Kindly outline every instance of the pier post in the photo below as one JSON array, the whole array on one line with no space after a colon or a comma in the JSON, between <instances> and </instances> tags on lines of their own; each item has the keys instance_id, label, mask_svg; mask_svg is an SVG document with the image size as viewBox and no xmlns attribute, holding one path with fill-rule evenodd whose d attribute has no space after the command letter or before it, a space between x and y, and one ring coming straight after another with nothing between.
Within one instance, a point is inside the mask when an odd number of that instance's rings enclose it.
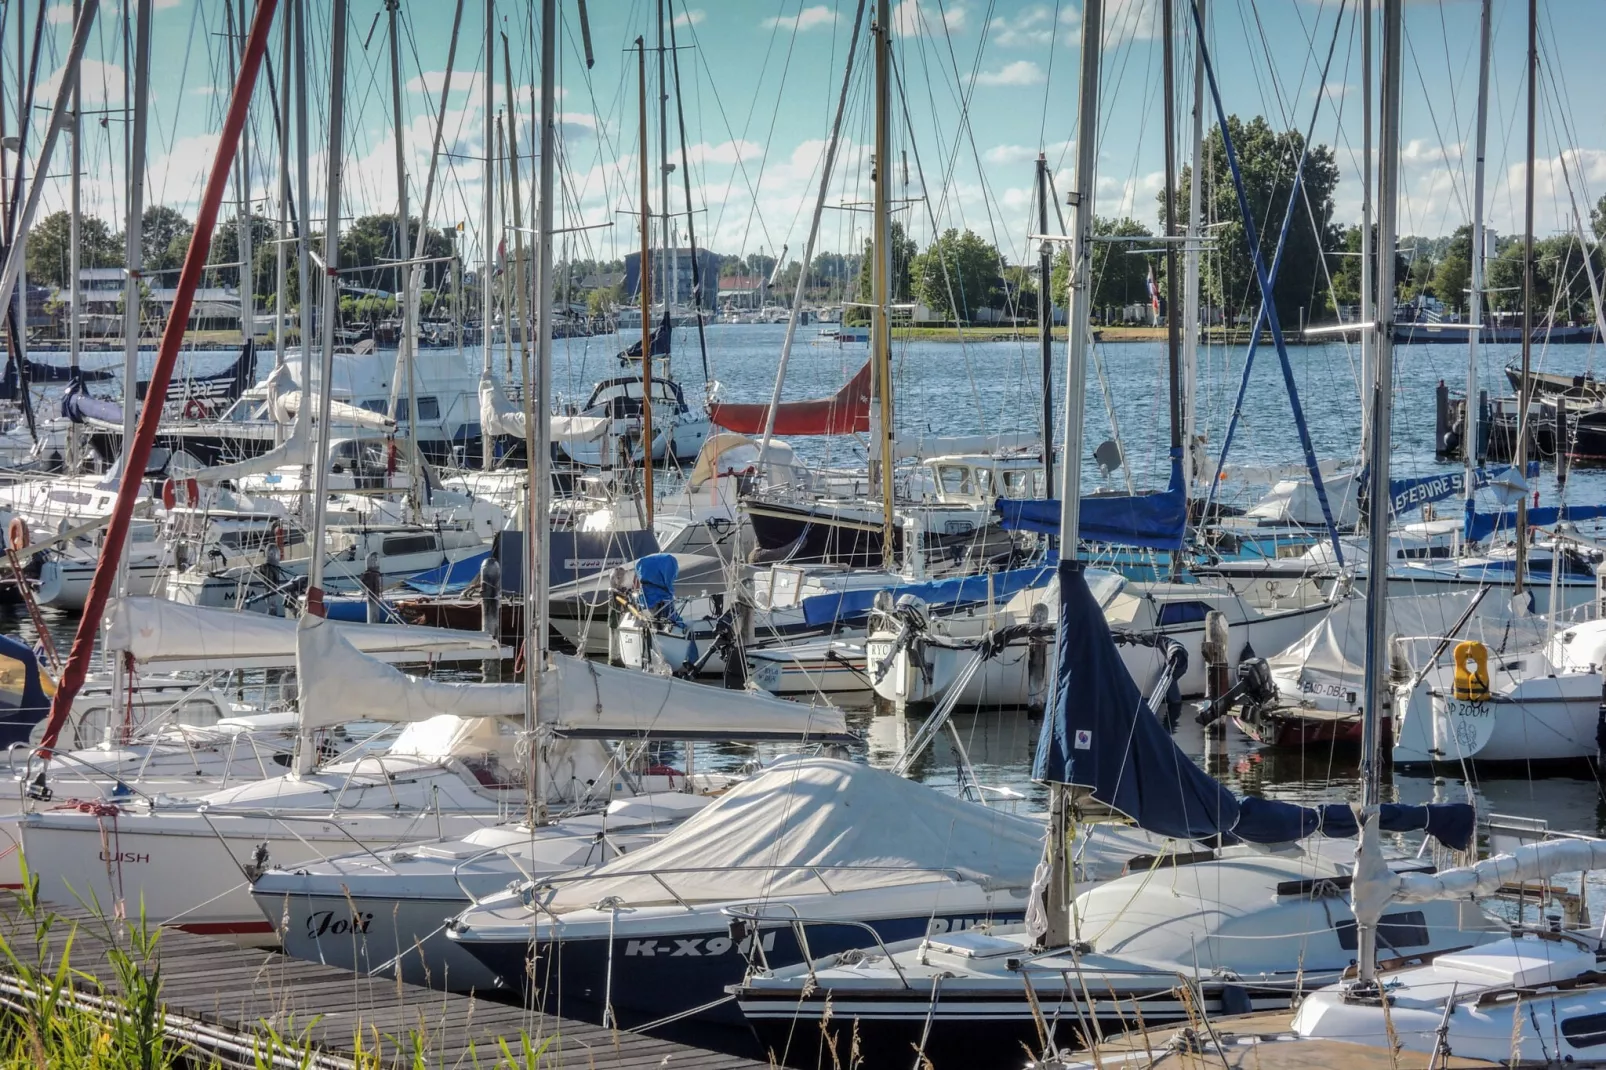
<instances>
[{"instance_id":1,"label":"pier post","mask_svg":"<svg viewBox=\"0 0 1606 1070\"><path fill-rule=\"evenodd\" d=\"M499 642L501 634L501 590L502 572L500 563L493 552L482 564L480 572L481 627L485 634ZM482 675L485 682L495 682L500 673L500 657L491 657L482 661Z\"/></svg>"},{"instance_id":2,"label":"pier post","mask_svg":"<svg viewBox=\"0 0 1606 1070\"><path fill-rule=\"evenodd\" d=\"M1559 486L1565 486L1568 474L1568 452L1569 446L1566 399L1559 396L1555 399L1555 410L1554 427L1556 475Z\"/></svg>"},{"instance_id":3,"label":"pier post","mask_svg":"<svg viewBox=\"0 0 1606 1070\"><path fill-rule=\"evenodd\" d=\"M1447 440L1451 427L1449 391L1445 381L1440 379L1435 390L1435 404L1436 408L1435 425L1435 451L1441 456L1447 453Z\"/></svg>"},{"instance_id":4,"label":"pier post","mask_svg":"<svg viewBox=\"0 0 1606 1070\"><path fill-rule=\"evenodd\" d=\"M380 623L383 616L380 600L383 583L383 577L379 563L379 555L377 551L370 551L365 560L365 568L361 575L361 583L366 593L366 618L368 623L373 624Z\"/></svg>"}]
</instances>

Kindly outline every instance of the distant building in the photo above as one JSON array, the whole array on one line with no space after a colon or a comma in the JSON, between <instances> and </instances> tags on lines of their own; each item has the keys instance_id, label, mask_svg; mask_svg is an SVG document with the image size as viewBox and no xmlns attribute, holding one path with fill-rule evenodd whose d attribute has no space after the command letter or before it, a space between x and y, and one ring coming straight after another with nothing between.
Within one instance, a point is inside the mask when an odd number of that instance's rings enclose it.
<instances>
[{"instance_id":1,"label":"distant building","mask_svg":"<svg viewBox=\"0 0 1606 1070\"><path fill-rule=\"evenodd\" d=\"M728 310L733 308L758 310L766 303L767 291L767 280L762 276L728 276L718 280L720 306Z\"/></svg>"},{"instance_id":2,"label":"distant building","mask_svg":"<svg viewBox=\"0 0 1606 1070\"><path fill-rule=\"evenodd\" d=\"M80 333L90 336L121 334L123 327L121 304L124 292L125 274L123 268L80 268L76 297L70 289L56 290L52 298L60 310L60 329L64 335L69 329L72 316L77 315Z\"/></svg>"},{"instance_id":3,"label":"distant building","mask_svg":"<svg viewBox=\"0 0 1606 1070\"><path fill-rule=\"evenodd\" d=\"M224 287L200 287L195 291L187 329L204 330L240 329L241 306L238 289ZM176 287L150 290L150 301L161 308L164 320L169 317L177 292Z\"/></svg>"},{"instance_id":4,"label":"distant building","mask_svg":"<svg viewBox=\"0 0 1606 1070\"><path fill-rule=\"evenodd\" d=\"M672 248L666 257L663 249L652 250L650 263L652 299L656 304L670 298L677 305L691 306L693 292L694 260L690 249ZM701 293L700 308L711 311L717 307L720 291L719 273L721 256L705 249L699 249L695 259L697 280ZM625 300L639 303L640 285L640 252L625 255L623 288Z\"/></svg>"}]
</instances>

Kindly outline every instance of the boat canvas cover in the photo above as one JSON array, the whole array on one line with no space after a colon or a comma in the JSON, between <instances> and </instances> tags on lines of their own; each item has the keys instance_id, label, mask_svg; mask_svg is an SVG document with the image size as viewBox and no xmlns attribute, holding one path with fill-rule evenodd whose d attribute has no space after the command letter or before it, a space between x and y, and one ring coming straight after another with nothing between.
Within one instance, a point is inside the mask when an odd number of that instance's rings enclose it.
<instances>
[{"instance_id":1,"label":"boat canvas cover","mask_svg":"<svg viewBox=\"0 0 1606 1070\"><path fill-rule=\"evenodd\" d=\"M801 600L806 626L817 627L860 621L866 618L878 594L885 589L895 601L905 595L913 596L931 607L954 608L967 604L993 601L1001 603L1023 590L1041 588L1053 580L1053 567L1042 566L922 583L880 588L852 589L809 596Z\"/></svg>"},{"instance_id":2,"label":"boat canvas cover","mask_svg":"<svg viewBox=\"0 0 1606 1070\"><path fill-rule=\"evenodd\" d=\"M106 618L105 649L131 654L136 662L149 666L180 662L198 662L230 667L246 661L253 667L294 665L296 654L296 621L260 613L233 611L186 605L160 598L130 597L114 600ZM452 653L499 656L500 643L490 636L465 630L382 624L334 625L355 648L371 655L417 661Z\"/></svg>"},{"instance_id":3,"label":"boat canvas cover","mask_svg":"<svg viewBox=\"0 0 1606 1070\"><path fill-rule=\"evenodd\" d=\"M1187 490L1183 479L1180 450L1173 450L1170 480L1166 490L1142 494L1089 496L1082 498L1078 525L1080 539L1090 542L1165 550L1180 550L1184 543L1187 519ZM1058 534L1060 529L1060 502L1055 499L1000 499L994 503L1004 529Z\"/></svg>"},{"instance_id":4,"label":"boat canvas cover","mask_svg":"<svg viewBox=\"0 0 1606 1070\"><path fill-rule=\"evenodd\" d=\"M1266 660L1284 700L1295 702L1307 697L1335 697L1365 689L1364 660L1367 601L1363 596L1341 600L1322 621L1288 649ZM1471 603L1477 591L1471 590L1388 598L1388 633L1410 639L1436 640L1447 636ZM1544 620L1536 617L1514 618L1504 598L1485 597L1455 638L1482 641L1490 650L1529 649L1543 637ZM1419 644L1406 644L1409 653L1426 658L1432 651ZM1413 660L1413 670L1423 667Z\"/></svg>"},{"instance_id":5,"label":"boat canvas cover","mask_svg":"<svg viewBox=\"0 0 1606 1070\"><path fill-rule=\"evenodd\" d=\"M492 436L507 435L522 439L527 437L525 412L505 397L493 379L486 375L481 378L479 386L480 420L483 432ZM600 438L607 430L611 422L606 416L552 415L551 420L551 439L557 443L587 443Z\"/></svg>"},{"instance_id":6,"label":"boat canvas cover","mask_svg":"<svg viewBox=\"0 0 1606 1070\"><path fill-rule=\"evenodd\" d=\"M491 555L491 550L486 550L414 575L402 581L403 586L425 594L441 595L458 593L466 589L476 581L484 563Z\"/></svg>"},{"instance_id":7,"label":"boat canvas cover","mask_svg":"<svg viewBox=\"0 0 1606 1070\"><path fill-rule=\"evenodd\" d=\"M1466 504L1464 538L1469 542L1478 542L1499 531L1515 531L1517 516L1515 509L1494 513L1481 513L1476 510L1475 502L1469 499ZM1606 517L1606 504L1569 506L1531 507L1527 510L1526 521L1529 527L1550 527L1562 522L1576 522Z\"/></svg>"},{"instance_id":8,"label":"boat canvas cover","mask_svg":"<svg viewBox=\"0 0 1606 1070\"><path fill-rule=\"evenodd\" d=\"M658 842L612 860L581 881L560 883L547 907L556 913L588 909L613 896L630 908L658 904L747 902L778 895L852 891L960 878L995 887L1028 887L1042 852L1042 822L967 802L885 771L847 761L823 758L792 758L781 761L730 792Z\"/></svg>"},{"instance_id":9,"label":"boat canvas cover","mask_svg":"<svg viewBox=\"0 0 1606 1070\"><path fill-rule=\"evenodd\" d=\"M776 435L837 435L868 432L870 428L870 364L867 360L859 371L832 397L780 403L776 410L772 433ZM709 417L712 423L727 430L749 435L762 434L765 429L770 406L766 404L716 403L711 407Z\"/></svg>"},{"instance_id":10,"label":"boat canvas cover","mask_svg":"<svg viewBox=\"0 0 1606 1070\"><path fill-rule=\"evenodd\" d=\"M1254 797L1237 798L1187 757L1143 696L1120 658L1104 615L1089 588L1080 562L1062 562L1059 567L1060 604L1056 671L1034 763L1033 779L1088 789L1095 800L1122 813L1148 832L1183 839L1287 843L1316 834L1343 837L1356 835L1358 827L1353 810L1344 804L1313 807ZM1390 804L1381 807L1382 828L1388 831L1425 831L1461 851L1471 843L1476 812L1467 804L1433 804L1413 807Z\"/></svg>"},{"instance_id":11,"label":"boat canvas cover","mask_svg":"<svg viewBox=\"0 0 1606 1070\"><path fill-rule=\"evenodd\" d=\"M755 693L712 688L689 681L594 663L555 653L539 682L535 705L539 722L563 736L605 738L656 736L675 739L772 739L792 742L847 737L843 712L832 707L812 707ZM357 649L348 637L358 638L368 625L348 627L306 615L296 624L296 657L303 726L310 728L362 719L401 723L418 722L443 713L459 717L524 716L528 701L525 685L445 682L412 676Z\"/></svg>"}]
</instances>

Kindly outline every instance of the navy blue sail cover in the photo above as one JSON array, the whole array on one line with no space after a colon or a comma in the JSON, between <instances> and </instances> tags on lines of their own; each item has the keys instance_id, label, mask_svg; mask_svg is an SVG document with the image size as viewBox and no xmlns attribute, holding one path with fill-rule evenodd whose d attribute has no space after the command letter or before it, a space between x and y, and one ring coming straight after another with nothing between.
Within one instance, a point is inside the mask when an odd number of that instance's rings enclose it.
<instances>
[{"instance_id":1,"label":"navy blue sail cover","mask_svg":"<svg viewBox=\"0 0 1606 1070\"><path fill-rule=\"evenodd\" d=\"M1000 603L1021 591L1045 586L1054 576L1053 567L1038 566L925 583L900 585L886 588L895 600L905 594L912 595L930 606L952 607L992 600ZM866 618L880 589L865 588L809 596L801 601L807 627L817 627L855 622Z\"/></svg>"},{"instance_id":2,"label":"navy blue sail cover","mask_svg":"<svg viewBox=\"0 0 1606 1070\"><path fill-rule=\"evenodd\" d=\"M1079 561L1059 564L1060 610L1055 679L1034 762L1034 780L1088 788L1095 800L1122 813L1149 832L1180 839L1284 843L1314 835L1353 836L1359 830L1348 806L1307 807L1275 800L1236 797L1186 756L1150 707L1121 660L1101 610L1087 584ZM1475 818L1474 808L1464 803L1382 807L1381 826L1386 831L1427 831L1452 848L1465 849L1471 842Z\"/></svg>"},{"instance_id":3,"label":"navy blue sail cover","mask_svg":"<svg viewBox=\"0 0 1606 1070\"><path fill-rule=\"evenodd\" d=\"M32 648L9 636L0 635L0 746L27 741L35 726L48 714L55 691L54 683L42 671L38 655Z\"/></svg>"},{"instance_id":4,"label":"navy blue sail cover","mask_svg":"<svg viewBox=\"0 0 1606 1070\"><path fill-rule=\"evenodd\" d=\"M74 380L61 398L61 414L75 424L93 421L121 426L123 415L123 408L119 403L94 397L88 393L82 381Z\"/></svg>"},{"instance_id":5,"label":"navy blue sail cover","mask_svg":"<svg viewBox=\"0 0 1606 1070\"><path fill-rule=\"evenodd\" d=\"M1172 449L1170 485L1163 491L1131 495L1101 495L1082 498L1079 525L1080 539L1090 542L1170 551L1183 549L1187 518L1187 501L1180 450ZM994 503L1004 529L1056 534L1060 532L1060 502L1056 499L1000 499Z\"/></svg>"},{"instance_id":6,"label":"navy blue sail cover","mask_svg":"<svg viewBox=\"0 0 1606 1070\"><path fill-rule=\"evenodd\" d=\"M642 602L648 611L655 611L666 605L672 606L675 598L675 584L678 577L678 561L672 554L658 553L642 557L634 563L641 590Z\"/></svg>"},{"instance_id":7,"label":"navy blue sail cover","mask_svg":"<svg viewBox=\"0 0 1606 1070\"><path fill-rule=\"evenodd\" d=\"M1466 474L1463 469L1420 477L1390 478L1390 487L1393 513L1397 516L1445 499L1464 495L1466 490ZM1474 490L1480 490L1506 477L1515 466L1498 465L1474 468L1473 483ZM1536 460L1527 464L1528 479L1537 478L1540 466ZM1366 470L1362 470L1361 481L1370 486Z\"/></svg>"},{"instance_id":8,"label":"navy blue sail cover","mask_svg":"<svg viewBox=\"0 0 1606 1070\"><path fill-rule=\"evenodd\" d=\"M1465 537L1468 542L1480 541L1498 531L1516 531L1516 509L1494 513L1479 513L1470 499L1466 507ZM1529 527L1547 527L1563 521L1575 522L1606 517L1606 504L1532 508L1527 509L1527 523Z\"/></svg>"}]
</instances>

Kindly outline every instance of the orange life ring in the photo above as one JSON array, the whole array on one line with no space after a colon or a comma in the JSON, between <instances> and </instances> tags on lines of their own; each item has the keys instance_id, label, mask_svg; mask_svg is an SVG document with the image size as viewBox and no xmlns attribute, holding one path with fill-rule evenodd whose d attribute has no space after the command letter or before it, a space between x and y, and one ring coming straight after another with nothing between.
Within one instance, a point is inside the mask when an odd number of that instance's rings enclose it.
<instances>
[{"instance_id":1,"label":"orange life ring","mask_svg":"<svg viewBox=\"0 0 1606 1070\"><path fill-rule=\"evenodd\" d=\"M7 538L9 546L14 550L23 550L31 544L31 538L29 528L26 521L20 516L13 516L7 527Z\"/></svg>"},{"instance_id":2,"label":"orange life ring","mask_svg":"<svg viewBox=\"0 0 1606 1070\"><path fill-rule=\"evenodd\" d=\"M179 495L181 487L183 495L182 504L187 505L194 505L200 502L200 494L198 481L192 477L180 481L170 478L164 482L162 490L162 500L165 507L170 510L181 503Z\"/></svg>"},{"instance_id":3,"label":"orange life ring","mask_svg":"<svg viewBox=\"0 0 1606 1070\"><path fill-rule=\"evenodd\" d=\"M202 401L196 398L191 398L184 404L183 414L186 419L204 419L208 414L207 407Z\"/></svg>"}]
</instances>

